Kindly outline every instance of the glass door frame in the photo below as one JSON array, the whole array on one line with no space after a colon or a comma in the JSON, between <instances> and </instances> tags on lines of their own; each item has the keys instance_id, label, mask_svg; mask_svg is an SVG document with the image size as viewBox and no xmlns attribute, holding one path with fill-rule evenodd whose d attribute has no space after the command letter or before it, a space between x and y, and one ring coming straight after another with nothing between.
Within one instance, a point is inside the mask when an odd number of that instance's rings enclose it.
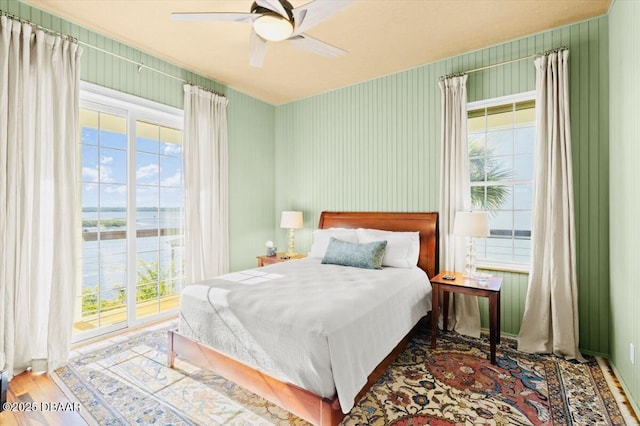
<instances>
[{"instance_id":1,"label":"glass door frame","mask_svg":"<svg viewBox=\"0 0 640 426\"><path fill-rule=\"evenodd\" d=\"M127 251L126 259L127 275L126 319L122 322L72 334L72 344L113 332L170 317L178 312L177 308L161 312L140 318L136 317L137 256L136 249L136 238L131 236L130 232L136 232L136 124L139 120L177 129L183 130L183 110L83 81L80 81L79 107L124 117L127 121ZM82 282L82 260L78 266L76 291L80 291L75 300L81 300ZM78 156L78 170L81 170L81 139L77 142ZM77 301L74 305L74 310L77 309ZM82 239L77 243L82 245Z\"/></svg>"}]
</instances>

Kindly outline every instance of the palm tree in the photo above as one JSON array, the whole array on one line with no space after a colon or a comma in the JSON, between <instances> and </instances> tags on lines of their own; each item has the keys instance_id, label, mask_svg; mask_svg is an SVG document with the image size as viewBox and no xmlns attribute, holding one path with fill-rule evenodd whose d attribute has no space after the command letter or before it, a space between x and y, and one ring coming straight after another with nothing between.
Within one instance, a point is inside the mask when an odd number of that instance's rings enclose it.
<instances>
[{"instance_id":1,"label":"palm tree","mask_svg":"<svg viewBox=\"0 0 640 426\"><path fill-rule=\"evenodd\" d=\"M488 148L481 139L470 140L469 147L470 169L470 178L471 182L492 182L505 180L510 178L512 174L511 170L504 169L501 163L497 161L493 155L493 149ZM502 205L510 192L510 187L503 185L490 185L486 186L471 186L471 199L473 207L491 211L498 210Z\"/></svg>"}]
</instances>

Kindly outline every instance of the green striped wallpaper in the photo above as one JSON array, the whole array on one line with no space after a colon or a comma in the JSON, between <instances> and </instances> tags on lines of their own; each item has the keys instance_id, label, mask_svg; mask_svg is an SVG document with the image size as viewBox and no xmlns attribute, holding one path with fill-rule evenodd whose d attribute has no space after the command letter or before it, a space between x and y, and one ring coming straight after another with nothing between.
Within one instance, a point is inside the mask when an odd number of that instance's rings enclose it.
<instances>
[{"instance_id":1,"label":"green striped wallpaper","mask_svg":"<svg viewBox=\"0 0 640 426\"><path fill-rule=\"evenodd\" d=\"M305 213L305 228L297 232L298 252L307 250L321 210L438 211L440 116L440 92L437 84L440 76L526 56L564 45L570 49L571 116L576 215L580 319L580 347L586 351L608 354L609 310L608 215L608 17L601 17L502 44L276 107L275 147L276 181L275 201L276 215L282 210L299 209ZM527 91L535 89L534 65L531 59L471 74L467 83L469 102ZM505 333L518 334L527 286L527 275L516 273L498 273L504 277L503 328ZM278 230L278 243L283 246L286 240L285 230Z\"/></svg>"},{"instance_id":2,"label":"green striped wallpaper","mask_svg":"<svg viewBox=\"0 0 640 426\"><path fill-rule=\"evenodd\" d=\"M507 335L517 336L524 311L524 306L528 282L528 275L522 273L498 271L485 271L503 279L503 285L501 291L501 331ZM479 298L482 323L482 327L487 329L489 328L488 313L488 298Z\"/></svg>"},{"instance_id":3,"label":"green striped wallpaper","mask_svg":"<svg viewBox=\"0 0 640 426\"><path fill-rule=\"evenodd\" d=\"M640 207L640 169L640 149L638 143L640 136L639 120L640 102L640 83L638 79L640 68L640 30L637 25L640 20L640 2L616 0L610 11L610 157L611 273L611 306L616 306L611 311L611 362L627 393L634 403L636 411L640 413L640 275L638 268L638 243L640 239L640 227L638 223ZM635 346L635 364L630 360L630 343Z\"/></svg>"},{"instance_id":4,"label":"green striped wallpaper","mask_svg":"<svg viewBox=\"0 0 640 426\"><path fill-rule=\"evenodd\" d=\"M232 271L256 266L255 255L264 252L264 241L273 238L274 208L274 135L275 107L196 74L30 6L15 0L0 0L0 10L4 11L55 31L73 36L80 41L114 53L190 82L225 95L229 100L228 108L230 192L230 264ZM183 82L144 68L139 72L136 65L88 47L83 47L81 70L81 79L86 81L179 108L183 107Z\"/></svg>"}]
</instances>

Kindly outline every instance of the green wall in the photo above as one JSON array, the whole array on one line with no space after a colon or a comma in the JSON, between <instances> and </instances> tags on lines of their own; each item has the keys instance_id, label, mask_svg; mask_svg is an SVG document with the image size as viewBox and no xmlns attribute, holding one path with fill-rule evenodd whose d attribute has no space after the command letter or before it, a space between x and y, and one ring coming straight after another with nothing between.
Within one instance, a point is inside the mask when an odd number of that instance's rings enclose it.
<instances>
[{"instance_id":1,"label":"green wall","mask_svg":"<svg viewBox=\"0 0 640 426\"><path fill-rule=\"evenodd\" d=\"M526 56L564 45L570 49L571 116L576 215L578 276L580 312L580 348L593 353L609 354L609 317L608 206L608 17L594 19L502 44L276 107L275 177L276 181L275 206L277 214L284 209L299 209L305 213L305 228L297 233L297 251L307 251L321 210L438 211L440 144L440 93L438 83L440 76ZM467 84L470 101L535 90L534 64L531 59L471 74ZM527 285L527 274L500 272L503 277L503 332L518 334L523 311ZM278 242L282 247L286 242L286 231L277 229Z\"/></svg>"},{"instance_id":2,"label":"green wall","mask_svg":"<svg viewBox=\"0 0 640 426\"><path fill-rule=\"evenodd\" d=\"M639 218L640 204L640 168L640 129L638 123L640 119L640 83L638 79L640 72L640 30L637 25L640 20L640 2L616 0L610 10L610 155L611 277L611 349L611 362L628 395L634 401L636 412L640 413L640 275L638 267L640 232ZM635 365L630 362L630 343L635 344Z\"/></svg>"},{"instance_id":3,"label":"green wall","mask_svg":"<svg viewBox=\"0 0 640 426\"><path fill-rule=\"evenodd\" d=\"M230 219L230 266L233 271L256 266L255 255L264 252L264 241L273 237L274 210L274 137L275 107L222 85L79 26L15 0L0 0L0 10L7 12L42 26L74 37L81 41L127 58L225 95L228 99ZM143 68L139 73L136 65L87 47L83 47L81 70L82 80L182 109L183 105L183 82Z\"/></svg>"}]
</instances>

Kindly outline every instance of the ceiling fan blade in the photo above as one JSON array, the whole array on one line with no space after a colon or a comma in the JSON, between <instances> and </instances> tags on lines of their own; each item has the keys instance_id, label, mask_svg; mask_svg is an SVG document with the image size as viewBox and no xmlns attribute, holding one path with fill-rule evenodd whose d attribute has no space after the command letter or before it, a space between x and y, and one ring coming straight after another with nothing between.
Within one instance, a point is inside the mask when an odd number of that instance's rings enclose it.
<instances>
[{"instance_id":1,"label":"ceiling fan blade","mask_svg":"<svg viewBox=\"0 0 640 426\"><path fill-rule=\"evenodd\" d=\"M346 54L347 52L339 48L305 34L299 34L288 39L291 43L300 48L323 56L332 57L340 56Z\"/></svg>"},{"instance_id":2,"label":"ceiling fan blade","mask_svg":"<svg viewBox=\"0 0 640 426\"><path fill-rule=\"evenodd\" d=\"M288 19L288 15L283 5L277 0L255 0L257 5L273 11L284 17Z\"/></svg>"},{"instance_id":3,"label":"ceiling fan blade","mask_svg":"<svg viewBox=\"0 0 640 426\"><path fill-rule=\"evenodd\" d=\"M235 22L244 22L251 23L260 16L260 14L246 13L226 13L207 12L203 13L171 13L171 20L194 21L212 21Z\"/></svg>"},{"instance_id":4,"label":"ceiling fan blade","mask_svg":"<svg viewBox=\"0 0 640 426\"><path fill-rule=\"evenodd\" d=\"M267 41L258 36L256 32L251 28L249 44L250 60L250 65L254 67L262 67L262 66L266 52L267 45Z\"/></svg>"},{"instance_id":5,"label":"ceiling fan blade","mask_svg":"<svg viewBox=\"0 0 640 426\"><path fill-rule=\"evenodd\" d=\"M332 15L338 12L355 1L356 0L315 0L293 9L294 20L295 24L294 35L300 34L319 24Z\"/></svg>"}]
</instances>

